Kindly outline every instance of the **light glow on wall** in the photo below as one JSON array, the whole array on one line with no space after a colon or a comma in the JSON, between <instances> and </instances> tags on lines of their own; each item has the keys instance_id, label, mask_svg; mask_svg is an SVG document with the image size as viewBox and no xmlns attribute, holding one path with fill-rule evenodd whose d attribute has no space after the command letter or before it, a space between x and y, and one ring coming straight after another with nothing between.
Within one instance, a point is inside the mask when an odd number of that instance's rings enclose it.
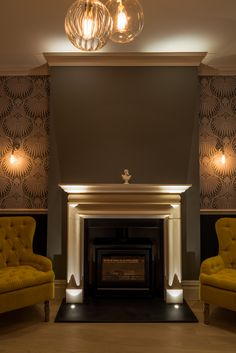
<instances>
[{"instance_id":1,"label":"light glow on wall","mask_svg":"<svg viewBox=\"0 0 236 353\"><path fill-rule=\"evenodd\" d=\"M180 35L172 36L168 36L161 40L158 39L158 36L156 41L152 40L146 45L145 50L145 51L156 52L156 51L161 52L205 52L209 51L209 43L210 41L206 39L202 36L190 35L184 35L178 34Z\"/></svg>"}]
</instances>

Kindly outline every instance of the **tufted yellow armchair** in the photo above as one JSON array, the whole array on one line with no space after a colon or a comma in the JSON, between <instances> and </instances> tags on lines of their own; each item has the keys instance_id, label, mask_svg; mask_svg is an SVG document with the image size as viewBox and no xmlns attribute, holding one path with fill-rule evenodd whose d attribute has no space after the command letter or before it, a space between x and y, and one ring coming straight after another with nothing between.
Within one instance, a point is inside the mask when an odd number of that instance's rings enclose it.
<instances>
[{"instance_id":1,"label":"tufted yellow armchair","mask_svg":"<svg viewBox=\"0 0 236 353\"><path fill-rule=\"evenodd\" d=\"M207 259L202 262L200 272L200 297L204 304L204 321L207 325L209 322L210 304L212 304L228 309L236 311L236 218L219 218L215 225L219 244L219 252L218 256L212 257Z\"/></svg>"},{"instance_id":2,"label":"tufted yellow armchair","mask_svg":"<svg viewBox=\"0 0 236 353\"><path fill-rule=\"evenodd\" d=\"M31 217L25 216L23 217L0 217L0 313L43 302L45 303L45 321L49 321L49 300L54 298L54 274L51 261L47 258L43 256L34 254L32 248L32 243L36 225L36 221Z\"/></svg>"}]
</instances>

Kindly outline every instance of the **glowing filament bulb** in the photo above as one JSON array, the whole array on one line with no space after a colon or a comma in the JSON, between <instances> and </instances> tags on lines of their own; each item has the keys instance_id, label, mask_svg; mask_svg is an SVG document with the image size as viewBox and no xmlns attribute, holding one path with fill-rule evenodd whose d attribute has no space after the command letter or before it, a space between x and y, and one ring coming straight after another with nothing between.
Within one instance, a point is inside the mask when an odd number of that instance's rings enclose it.
<instances>
[{"instance_id":1,"label":"glowing filament bulb","mask_svg":"<svg viewBox=\"0 0 236 353\"><path fill-rule=\"evenodd\" d=\"M93 22L92 18L88 17L90 16L85 16L82 23L83 38L86 39L90 39L92 38L93 30Z\"/></svg>"},{"instance_id":2,"label":"glowing filament bulb","mask_svg":"<svg viewBox=\"0 0 236 353\"><path fill-rule=\"evenodd\" d=\"M121 1L118 7L117 22L116 26L119 32L124 32L126 29L128 21L126 12L124 7L122 3Z\"/></svg>"},{"instance_id":3,"label":"glowing filament bulb","mask_svg":"<svg viewBox=\"0 0 236 353\"><path fill-rule=\"evenodd\" d=\"M13 165L17 163L17 159L14 155L14 152L13 152L10 157L10 163Z\"/></svg>"},{"instance_id":4,"label":"glowing filament bulb","mask_svg":"<svg viewBox=\"0 0 236 353\"><path fill-rule=\"evenodd\" d=\"M221 158L221 163L223 164L227 163L226 162L225 154L223 152Z\"/></svg>"}]
</instances>

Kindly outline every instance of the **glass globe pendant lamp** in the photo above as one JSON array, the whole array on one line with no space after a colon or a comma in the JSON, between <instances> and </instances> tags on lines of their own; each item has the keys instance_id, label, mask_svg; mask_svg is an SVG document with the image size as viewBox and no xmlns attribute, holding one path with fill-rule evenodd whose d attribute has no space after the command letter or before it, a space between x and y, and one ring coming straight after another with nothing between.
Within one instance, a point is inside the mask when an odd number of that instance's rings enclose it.
<instances>
[{"instance_id":1,"label":"glass globe pendant lamp","mask_svg":"<svg viewBox=\"0 0 236 353\"><path fill-rule=\"evenodd\" d=\"M120 43L128 43L134 40L135 37L139 35L143 28L144 24L144 16L142 7L138 0L109 0L106 2L106 6L109 11L113 21L113 28L112 33L110 38L113 42Z\"/></svg>"},{"instance_id":2,"label":"glass globe pendant lamp","mask_svg":"<svg viewBox=\"0 0 236 353\"><path fill-rule=\"evenodd\" d=\"M95 51L102 48L107 42L112 32L113 24L112 19L108 10L104 4L97 0L77 0L70 6L66 15L65 20L65 31L69 39L74 46L79 49L85 51Z\"/></svg>"}]
</instances>

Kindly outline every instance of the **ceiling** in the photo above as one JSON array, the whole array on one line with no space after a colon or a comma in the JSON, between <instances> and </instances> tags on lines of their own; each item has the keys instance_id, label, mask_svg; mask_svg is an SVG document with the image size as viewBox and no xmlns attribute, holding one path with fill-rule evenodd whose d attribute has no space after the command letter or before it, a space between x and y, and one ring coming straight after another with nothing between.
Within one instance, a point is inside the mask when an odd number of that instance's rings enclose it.
<instances>
[{"instance_id":1,"label":"ceiling","mask_svg":"<svg viewBox=\"0 0 236 353\"><path fill-rule=\"evenodd\" d=\"M169 52L208 52L202 64L228 72L236 72L236 0L140 0L143 6L145 18L145 23L143 31L132 43L120 45L109 42L100 52L109 53L119 52L126 53L130 52L145 53L150 52L154 53ZM0 7L0 69L1 73L17 69L21 70L39 67L46 63L43 52L79 52L69 41L64 31L64 18L67 10L74 0L1 0Z\"/></svg>"}]
</instances>

